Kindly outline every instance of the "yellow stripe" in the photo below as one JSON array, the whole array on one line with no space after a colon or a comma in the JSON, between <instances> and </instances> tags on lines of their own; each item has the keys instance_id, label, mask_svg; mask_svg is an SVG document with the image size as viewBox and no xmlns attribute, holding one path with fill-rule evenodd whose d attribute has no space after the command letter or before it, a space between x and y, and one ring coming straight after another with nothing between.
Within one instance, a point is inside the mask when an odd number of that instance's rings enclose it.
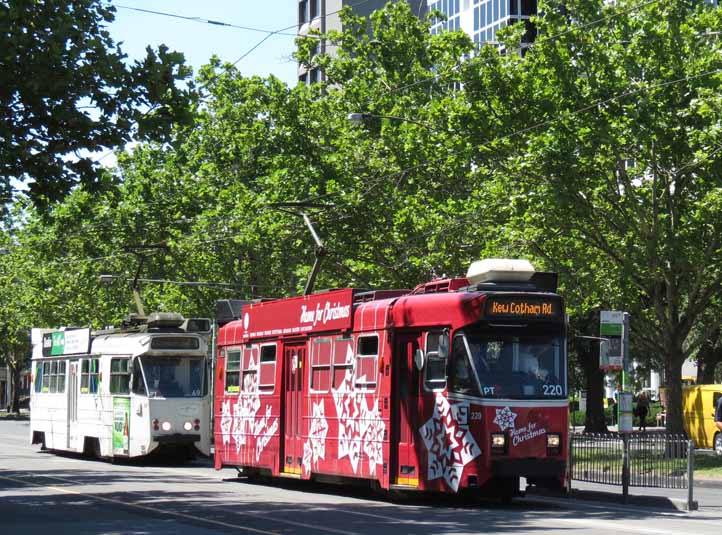
<instances>
[{"instance_id":1,"label":"yellow stripe","mask_svg":"<svg viewBox=\"0 0 722 535\"><path fill-rule=\"evenodd\" d=\"M397 480L397 484L402 485L413 486L417 487L419 486L419 482L418 478L400 477Z\"/></svg>"}]
</instances>

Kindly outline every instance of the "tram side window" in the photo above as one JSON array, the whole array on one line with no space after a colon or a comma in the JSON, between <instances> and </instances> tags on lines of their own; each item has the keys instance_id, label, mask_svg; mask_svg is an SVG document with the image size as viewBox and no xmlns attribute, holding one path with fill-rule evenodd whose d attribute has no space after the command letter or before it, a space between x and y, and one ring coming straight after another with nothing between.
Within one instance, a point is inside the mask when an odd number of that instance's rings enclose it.
<instances>
[{"instance_id":1,"label":"tram side window","mask_svg":"<svg viewBox=\"0 0 722 535\"><path fill-rule=\"evenodd\" d=\"M50 362L43 362L42 385L42 393L46 393L50 392L50 375L51 371Z\"/></svg>"},{"instance_id":2,"label":"tram side window","mask_svg":"<svg viewBox=\"0 0 722 535\"><path fill-rule=\"evenodd\" d=\"M258 389L258 369L259 365L258 354L258 346L249 346L244 348L243 355L242 386L241 388L243 392L256 392Z\"/></svg>"},{"instance_id":3,"label":"tram side window","mask_svg":"<svg viewBox=\"0 0 722 535\"><path fill-rule=\"evenodd\" d=\"M327 338L318 338L313 340L311 348L311 389L316 392L327 392L330 386L331 368L331 339Z\"/></svg>"},{"instance_id":4,"label":"tram side window","mask_svg":"<svg viewBox=\"0 0 722 535\"><path fill-rule=\"evenodd\" d=\"M333 369L333 382L332 387L338 390L345 380L347 375L353 374L353 342L352 338L337 338L334 342Z\"/></svg>"},{"instance_id":5,"label":"tram side window","mask_svg":"<svg viewBox=\"0 0 722 535\"><path fill-rule=\"evenodd\" d=\"M446 359L441 357L439 353L439 343L442 336L446 334L441 331L436 331L427 333L426 344L426 351L427 361L425 367L424 382L426 389L434 391L439 390L443 390L446 386Z\"/></svg>"},{"instance_id":6,"label":"tram side window","mask_svg":"<svg viewBox=\"0 0 722 535\"><path fill-rule=\"evenodd\" d=\"M95 358L85 359L82 361L81 374L81 384L80 393L96 394L98 392L99 376L99 359Z\"/></svg>"},{"instance_id":7,"label":"tram side window","mask_svg":"<svg viewBox=\"0 0 722 535\"><path fill-rule=\"evenodd\" d=\"M110 394L128 394L129 392L130 375L129 366L129 360L126 358L116 358L111 359L110 382Z\"/></svg>"},{"instance_id":8,"label":"tram side window","mask_svg":"<svg viewBox=\"0 0 722 535\"><path fill-rule=\"evenodd\" d=\"M240 380L240 369L241 353L240 349L227 350L226 357L225 392L235 393L239 392Z\"/></svg>"},{"instance_id":9,"label":"tram side window","mask_svg":"<svg viewBox=\"0 0 722 535\"><path fill-rule=\"evenodd\" d=\"M56 393L63 393L65 390L65 381L66 365L65 361L52 361L43 364L44 371L43 376L43 392Z\"/></svg>"},{"instance_id":10,"label":"tram side window","mask_svg":"<svg viewBox=\"0 0 722 535\"><path fill-rule=\"evenodd\" d=\"M44 363L36 363L34 383L34 389L36 393L42 392L43 371L43 367Z\"/></svg>"},{"instance_id":11,"label":"tram side window","mask_svg":"<svg viewBox=\"0 0 722 535\"><path fill-rule=\"evenodd\" d=\"M57 363L56 380L56 393L65 393L66 371L66 361L60 361Z\"/></svg>"},{"instance_id":12,"label":"tram side window","mask_svg":"<svg viewBox=\"0 0 722 535\"><path fill-rule=\"evenodd\" d=\"M377 334L372 336L363 336L358 338L357 343L357 354L355 374L355 386L367 389L375 389L377 373L377 367L379 348L379 342Z\"/></svg>"},{"instance_id":13,"label":"tram side window","mask_svg":"<svg viewBox=\"0 0 722 535\"><path fill-rule=\"evenodd\" d=\"M273 392L275 384L276 362L276 344L271 345L266 345L261 347L259 381L259 390L266 392Z\"/></svg>"}]
</instances>

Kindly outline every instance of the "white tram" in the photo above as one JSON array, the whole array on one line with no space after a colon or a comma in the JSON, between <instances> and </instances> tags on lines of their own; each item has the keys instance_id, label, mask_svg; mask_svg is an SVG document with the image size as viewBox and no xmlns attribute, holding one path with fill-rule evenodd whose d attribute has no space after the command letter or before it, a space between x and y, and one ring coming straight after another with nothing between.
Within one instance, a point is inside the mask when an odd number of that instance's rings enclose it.
<instances>
[{"instance_id":1,"label":"white tram","mask_svg":"<svg viewBox=\"0 0 722 535\"><path fill-rule=\"evenodd\" d=\"M32 385L30 411L31 441L48 449L76 452L103 458L128 458L163 452L192 456L197 451L207 456L210 452L210 399L207 360L210 323L207 319L184 319L179 314L153 313L146 319L131 318L121 328L91 332L88 328L56 331L33 329Z\"/></svg>"}]
</instances>

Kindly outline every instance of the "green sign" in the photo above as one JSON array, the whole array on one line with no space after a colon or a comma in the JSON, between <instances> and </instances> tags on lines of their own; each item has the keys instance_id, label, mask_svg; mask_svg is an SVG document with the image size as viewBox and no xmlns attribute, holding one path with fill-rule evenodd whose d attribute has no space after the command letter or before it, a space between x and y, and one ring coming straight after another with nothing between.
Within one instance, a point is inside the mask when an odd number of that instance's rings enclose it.
<instances>
[{"instance_id":1,"label":"green sign","mask_svg":"<svg viewBox=\"0 0 722 535\"><path fill-rule=\"evenodd\" d=\"M112 435L113 453L127 455L129 454L129 436L130 414L130 398L126 397L113 397L113 431Z\"/></svg>"},{"instance_id":2,"label":"green sign","mask_svg":"<svg viewBox=\"0 0 722 535\"><path fill-rule=\"evenodd\" d=\"M76 329L46 333L43 336L43 344L42 348L43 356L56 356L72 354L85 354L89 352L90 346L90 329L86 328Z\"/></svg>"},{"instance_id":3,"label":"green sign","mask_svg":"<svg viewBox=\"0 0 722 535\"><path fill-rule=\"evenodd\" d=\"M622 341L624 314L622 311L601 311L600 318L600 337L602 338L600 348L600 368L606 372L613 370L621 370L623 366L623 354Z\"/></svg>"}]
</instances>

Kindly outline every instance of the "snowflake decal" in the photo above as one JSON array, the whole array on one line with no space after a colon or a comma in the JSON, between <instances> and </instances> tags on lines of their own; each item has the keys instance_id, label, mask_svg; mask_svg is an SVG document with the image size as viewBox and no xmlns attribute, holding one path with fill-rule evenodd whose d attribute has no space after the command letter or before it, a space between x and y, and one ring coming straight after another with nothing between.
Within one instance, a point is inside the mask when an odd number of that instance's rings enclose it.
<instances>
[{"instance_id":1,"label":"snowflake decal","mask_svg":"<svg viewBox=\"0 0 722 535\"><path fill-rule=\"evenodd\" d=\"M443 478L449 487L456 492L459 486L465 465L481 454L481 450L475 441L468 427L468 416L469 408L468 403L460 403L452 406L446 398L441 393L437 393L433 416L418 430L428 451L428 480Z\"/></svg>"},{"instance_id":2,"label":"snowflake decal","mask_svg":"<svg viewBox=\"0 0 722 535\"><path fill-rule=\"evenodd\" d=\"M511 411L508 405L502 409L496 409L496 416L493 422L497 424L503 432L506 428L515 429L515 421L517 414Z\"/></svg>"},{"instance_id":3,"label":"snowflake decal","mask_svg":"<svg viewBox=\"0 0 722 535\"><path fill-rule=\"evenodd\" d=\"M323 399L318 403L313 403L313 416L308 438L304 445L303 467L306 473L310 472L312 467L317 465L319 459L325 459L325 441L329 426L325 416L325 411Z\"/></svg>"}]
</instances>

